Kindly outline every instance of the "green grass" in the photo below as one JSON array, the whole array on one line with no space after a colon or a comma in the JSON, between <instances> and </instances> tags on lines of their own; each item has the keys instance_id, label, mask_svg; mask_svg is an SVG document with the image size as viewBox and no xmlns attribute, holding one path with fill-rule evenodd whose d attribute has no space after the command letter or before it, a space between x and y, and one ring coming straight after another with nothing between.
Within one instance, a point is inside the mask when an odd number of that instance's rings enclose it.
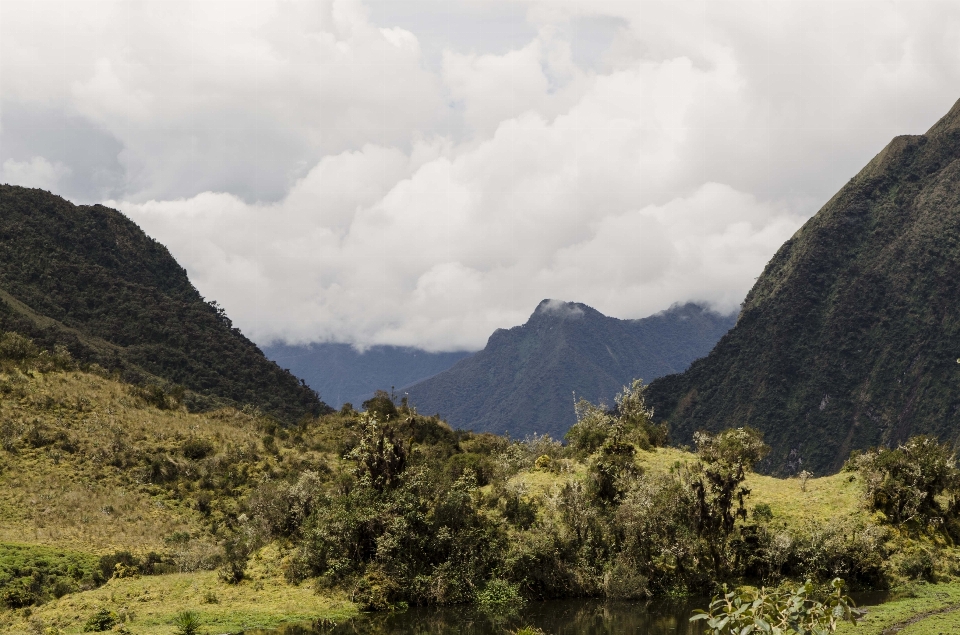
<instances>
[{"instance_id":1,"label":"green grass","mask_svg":"<svg viewBox=\"0 0 960 635\"><path fill-rule=\"evenodd\" d=\"M902 627L898 632L902 635L935 635L960 632L960 611L952 611L938 614L934 612L955 607L960 608L960 583L947 583L945 584L916 584L900 591L909 596L872 607L866 607L867 613L856 627L845 623L836 631L841 635L880 635L891 628Z\"/></svg>"},{"instance_id":2,"label":"green grass","mask_svg":"<svg viewBox=\"0 0 960 635\"><path fill-rule=\"evenodd\" d=\"M65 635L79 634L87 619L100 609L105 608L126 619L128 628L139 635L164 635L176 633L174 621L179 613L188 610L199 614L202 633L231 633L253 628L271 628L286 623L305 622L324 618L341 621L357 613L353 604L342 595L318 595L309 583L298 586L288 584L279 573L282 556L276 548L267 547L253 559L248 570L249 578L238 585L229 585L219 580L215 571L113 579L98 589L63 597L33 609L27 617L23 611L0 613L0 631L30 633L31 624L57 628Z\"/></svg>"},{"instance_id":3,"label":"green grass","mask_svg":"<svg viewBox=\"0 0 960 635\"><path fill-rule=\"evenodd\" d=\"M13 610L0 608L0 632L35 633L37 625L54 626L66 634L76 633L100 607L134 619L129 625L134 633L174 633L173 618L184 610L196 611L204 621L200 632L219 633L327 617L339 619L356 611L345 597L316 594L310 584L294 587L282 579L282 555L268 547L248 566L249 579L234 587L223 583L210 568L220 550L211 528L233 511L248 490L262 480L326 464L328 456L311 448L323 444L316 439L295 448L277 435L269 452L262 441L269 421L231 408L200 414L158 409L144 402L130 386L96 374L77 372L24 373L11 369L0 374L0 434L5 444L0 450L0 591L8 590L36 574L43 580L42 605ZM154 551L179 574L110 579L104 586L55 598L54 588L72 591L97 585L101 580L94 580L101 556L127 550L140 558ZM244 479L234 486L208 485L201 489L197 475L203 470L228 470L238 468ZM144 471L155 456L180 470L181 477L155 483ZM211 456L194 460L184 448L199 438L210 442ZM198 509L198 500L204 494L214 497L206 514Z\"/></svg>"}]
</instances>

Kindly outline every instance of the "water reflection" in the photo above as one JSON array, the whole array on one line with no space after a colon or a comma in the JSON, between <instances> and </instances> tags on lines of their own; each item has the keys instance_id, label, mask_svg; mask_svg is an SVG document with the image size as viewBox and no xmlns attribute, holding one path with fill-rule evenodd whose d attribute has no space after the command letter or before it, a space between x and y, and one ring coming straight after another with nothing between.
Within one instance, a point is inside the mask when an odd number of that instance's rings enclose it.
<instances>
[{"instance_id":1,"label":"water reflection","mask_svg":"<svg viewBox=\"0 0 960 635\"><path fill-rule=\"evenodd\" d=\"M535 626L552 635L699 635L703 632L699 623L690 624L688 620L692 610L705 604L703 598L686 598L676 601L660 601L648 603L619 603L594 600L571 600L531 603L512 616L490 616L470 607L430 608L415 608L403 612L367 614L333 627L297 625L274 631L257 631L256 635L435 635L454 633L465 635L502 635L522 626Z\"/></svg>"},{"instance_id":2,"label":"water reflection","mask_svg":"<svg viewBox=\"0 0 960 635\"><path fill-rule=\"evenodd\" d=\"M365 614L336 626L311 625L292 625L273 631L248 631L245 635L444 635L451 633L466 635L504 635L522 626L535 626L552 635L700 635L704 632L702 622L692 624L688 621L694 609L706 607L709 598L662 599L645 603L631 602L605 602L601 600L568 600L531 603L512 616L490 616L471 607L415 608L402 612ZM876 605L894 598L886 590L852 594L858 606Z\"/></svg>"}]
</instances>

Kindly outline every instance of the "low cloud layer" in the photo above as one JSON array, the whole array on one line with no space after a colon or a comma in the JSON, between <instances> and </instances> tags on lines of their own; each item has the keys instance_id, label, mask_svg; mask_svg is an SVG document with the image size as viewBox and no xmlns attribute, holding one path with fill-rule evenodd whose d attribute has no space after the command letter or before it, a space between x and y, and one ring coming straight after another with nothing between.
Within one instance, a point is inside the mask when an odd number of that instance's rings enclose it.
<instances>
[{"instance_id":1,"label":"low cloud layer","mask_svg":"<svg viewBox=\"0 0 960 635\"><path fill-rule=\"evenodd\" d=\"M192 2L171 13L168 2L22 3L0 0L0 162L2 179L118 207L171 249L203 294L223 304L237 325L258 342L342 340L358 345L399 344L442 350L480 348L494 329L522 323L544 297L583 302L616 317L641 317L686 300L703 301L723 311L734 310L776 249L895 134L923 132L960 97L960 24L950 2L563 2L444 3L416 2Z\"/></svg>"}]
</instances>

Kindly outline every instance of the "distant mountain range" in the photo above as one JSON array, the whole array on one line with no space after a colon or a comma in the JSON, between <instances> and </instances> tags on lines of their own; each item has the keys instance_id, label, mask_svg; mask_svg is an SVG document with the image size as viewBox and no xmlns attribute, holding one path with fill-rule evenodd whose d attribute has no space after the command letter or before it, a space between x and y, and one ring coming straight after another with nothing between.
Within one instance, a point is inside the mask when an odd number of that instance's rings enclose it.
<instances>
[{"instance_id":1,"label":"distant mountain range","mask_svg":"<svg viewBox=\"0 0 960 635\"><path fill-rule=\"evenodd\" d=\"M853 450L879 445L894 445L917 433L954 441L960 439L960 241L960 102L924 135L896 137L777 252L747 296L738 323L706 358L695 362L687 372L663 378L650 385L648 401L669 424L674 442L689 442L695 430L750 425L762 430L773 449L766 469L789 473L804 468L823 473L837 470Z\"/></svg>"},{"instance_id":2,"label":"distant mountain range","mask_svg":"<svg viewBox=\"0 0 960 635\"><path fill-rule=\"evenodd\" d=\"M94 363L122 374L127 381L170 388L179 385L186 389L186 402L192 409L254 405L286 422L295 423L303 414L318 414L328 409L314 391L264 357L260 350L235 328L221 308L204 300L166 248L154 240L120 212L100 205L78 206L42 190L0 184L0 331L16 331L32 338L43 347L64 346L83 364Z\"/></svg>"},{"instance_id":3,"label":"distant mountain range","mask_svg":"<svg viewBox=\"0 0 960 635\"><path fill-rule=\"evenodd\" d=\"M379 389L390 390L394 388L400 389L441 372L472 353L467 351L433 353L410 347L384 346L373 346L361 352L346 343L316 343L304 345L290 345L279 343L262 347L266 356L299 377L321 394L326 402L337 409L347 402L358 408Z\"/></svg>"},{"instance_id":4,"label":"distant mountain range","mask_svg":"<svg viewBox=\"0 0 960 635\"><path fill-rule=\"evenodd\" d=\"M640 320L624 320L608 317L585 304L543 300L524 325L495 331L482 351L460 360L449 369L403 390L422 414L438 413L457 428L508 434L518 439L537 432L561 439L575 421L574 396L612 405L614 396L635 378L652 379L687 368L692 361L706 354L737 319L734 315L725 316L691 303Z\"/></svg>"}]
</instances>

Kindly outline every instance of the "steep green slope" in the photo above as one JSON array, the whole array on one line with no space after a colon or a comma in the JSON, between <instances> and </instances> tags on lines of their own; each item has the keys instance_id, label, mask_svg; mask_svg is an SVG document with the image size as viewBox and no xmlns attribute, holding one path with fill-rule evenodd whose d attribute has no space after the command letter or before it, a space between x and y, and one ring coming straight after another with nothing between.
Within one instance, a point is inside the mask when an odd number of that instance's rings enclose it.
<instances>
[{"instance_id":1,"label":"steep green slope","mask_svg":"<svg viewBox=\"0 0 960 635\"><path fill-rule=\"evenodd\" d=\"M854 449L896 443L920 432L956 440L960 425L960 263L960 102L923 136L898 136L778 250L747 297L737 324L705 359L697 361L685 373L660 379L649 386L648 401L669 424L674 442L689 443L694 430L749 425L761 429L774 450L766 466L767 470L793 472L806 468L822 472L836 470Z\"/></svg>"},{"instance_id":2,"label":"steep green slope","mask_svg":"<svg viewBox=\"0 0 960 635\"><path fill-rule=\"evenodd\" d=\"M101 206L76 206L43 190L0 185L0 329L25 333L42 345L64 344L77 359L123 372L129 380L142 381L152 376L189 388L194 407L207 407L220 403L253 404L283 419L293 420L305 413L317 413L326 408L314 392L265 357L215 305L205 302L164 246L145 235L138 226L117 211Z\"/></svg>"},{"instance_id":3,"label":"steep green slope","mask_svg":"<svg viewBox=\"0 0 960 635\"><path fill-rule=\"evenodd\" d=\"M575 420L572 395L612 405L614 395L635 378L650 379L682 370L693 360L706 353L733 322L733 316L721 316L691 303L642 320L623 320L607 317L587 305L543 300L525 325L494 332L483 350L431 378L405 389L411 401L423 413L439 413L455 427L508 434L520 439L535 432L561 439Z\"/></svg>"}]
</instances>

